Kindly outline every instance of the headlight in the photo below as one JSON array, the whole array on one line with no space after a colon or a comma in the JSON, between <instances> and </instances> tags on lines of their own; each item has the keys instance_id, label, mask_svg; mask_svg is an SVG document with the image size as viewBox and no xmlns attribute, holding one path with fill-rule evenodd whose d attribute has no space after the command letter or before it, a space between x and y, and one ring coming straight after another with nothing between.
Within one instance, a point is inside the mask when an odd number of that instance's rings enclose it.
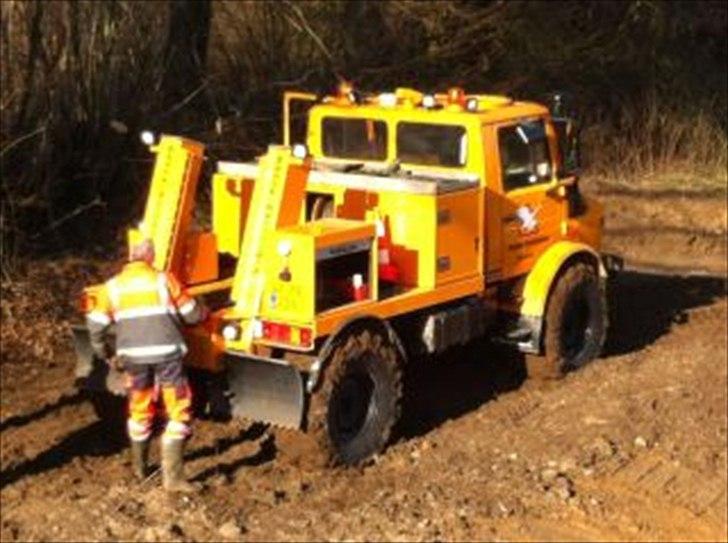
<instances>
[{"instance_id":1,"label":"headlight","mask_svg":"<svg viewBox=\"0 0 728 543\"><path fill-rule=\"evenodd\" d=\"M142 132L141 131L140 138L142 142L143 143L148 146L154 145L156 139L154 134L152 131L146 130Z\"/></svg>"},{"instance_id":2,"label":"headlight","mask_svg":"<svg viewBox=\"0 0 728 543\"><path fill-rule=\"evenodd\" d=\"M308 149L306 145L298 143L293 146L292 151L293 156L299 159L305 159L308 155Z\"/></svg>"},{"instance_id":3,"label":"headlight","mask_svg":"<svg viewBox=\"0 0 728 543\"><path fill-rule=\"evenodd\" d=\"M282 257L287 257L291 255L292 249L292 243L288 240L280 240L277 245L277 250L278 254Z\"/></svg>"}]
</instances>

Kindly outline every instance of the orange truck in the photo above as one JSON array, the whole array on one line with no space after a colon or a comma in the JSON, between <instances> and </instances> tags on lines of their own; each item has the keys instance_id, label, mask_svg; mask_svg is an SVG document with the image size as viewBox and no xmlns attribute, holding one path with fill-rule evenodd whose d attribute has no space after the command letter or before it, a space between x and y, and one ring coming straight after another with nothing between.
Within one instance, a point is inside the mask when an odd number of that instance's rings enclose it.
<instances>
[{"instance_id":1,"label":"orange truck","mask_svg":"<svg viewBox=\"0 0 728 543\"><path fill-rule=\"evenodd\" d=\"M578 144L573 120L543 105L453 88L442 94L426 94L407 88L367 95L343 84L333 96L289 92L284 95L283 141L253 162L218 162L211 178L212 210L197 210L195 199L205 145L182 137L163 136L150 144L156 159L143 221L128 232L130 242L145 236L155 241L157 267L174 273L192 295L202 298L212 310L206 322L187 331L188 354L185 361L197 389L197 407L204 413L245 418L310 431L335 462L355 465L381 451L391 439L403 396L403 369L410 359L438 354L482 336L512 345L514 349L540 356L539 373L555 378L598 357L607 331L606 283L610 271L620 268L620 259L600 253L603 206L580 193L577 174ZM84 326L74 327L78 384L87 391L102 416L107 399L124 395L119 376L103 361L92 358ZM294 101L308 109L304 141L291 142L291 111ZM210 219L204 228L193 219L207 213ZM88 286L84 293L92 299L95 286Z\"/></svg>"}]
</instances>

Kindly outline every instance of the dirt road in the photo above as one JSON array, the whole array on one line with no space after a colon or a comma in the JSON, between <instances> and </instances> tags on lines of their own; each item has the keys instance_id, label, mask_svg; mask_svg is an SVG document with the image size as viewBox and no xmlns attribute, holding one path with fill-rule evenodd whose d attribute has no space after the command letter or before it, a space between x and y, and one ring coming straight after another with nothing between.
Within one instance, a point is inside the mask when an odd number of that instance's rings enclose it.
<instances>
[{"instance_id":1,"label":"dirt road","mask_svg":"<svg viewBox=\"0 0 728 543\"><path fill-rule=\"evenodd\" d=\"M698 194L592 187L609 206L605 246L650 272L625 272L612 286L612 330L603 358L555 385L539 385L526 379L528 360L480 344L446 354L440 361L420 364L410 377L410 393L398 440L370 465L358 470L326 470L308 462L308 439L294 433L270 432L258 425L199 422L189 452L188 473L202 486L199 494L189 498L168 498L159 490L158 476L141 485L128 481L125 444L109 437L88 406L73 393L73 360L63 329L72 309L68 295L99 271L95 266L71 259L33 266L26 281L3 285L1 464L1 540L296 540L309 539L400 540L727 540L726 394L726 194Z\"/></svg>"}]
</instances>

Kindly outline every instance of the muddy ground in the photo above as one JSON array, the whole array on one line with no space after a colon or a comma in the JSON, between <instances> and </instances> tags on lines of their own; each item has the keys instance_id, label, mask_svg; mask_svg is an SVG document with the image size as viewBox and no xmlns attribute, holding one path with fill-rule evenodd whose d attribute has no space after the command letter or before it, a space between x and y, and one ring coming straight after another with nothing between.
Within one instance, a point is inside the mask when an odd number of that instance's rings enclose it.
<instances>
[{"instance_id":1,"label":"muddy ground","mask_svg":"<svg viewBox=\"0 0 728 543\"><path fill-rule=\"evenodd\" d=\"M24 278L3 285L0 535L2 541L29 540L436 540L727 540L726 499L726 192L696 192L618 187L586 182L608 205L605 248L625 255L628 265L642 269L623 273L611 287L612 327L604 357L556 384L545 386L526 379L529 361L481 344L450 353L436 363L420 364L411 378L404 419L395 443L370 465L357 470L323 469L310 462L306 437L243 423L198 422L188 454L188 471L201 490L190 498L167 498L159 489L158 475L141 485L129 481L125 442L113 438L73 390L73 361L64 326L73 313L70 294L105 269L76 257L32 265Z\"/></svg>"}]
</instances>

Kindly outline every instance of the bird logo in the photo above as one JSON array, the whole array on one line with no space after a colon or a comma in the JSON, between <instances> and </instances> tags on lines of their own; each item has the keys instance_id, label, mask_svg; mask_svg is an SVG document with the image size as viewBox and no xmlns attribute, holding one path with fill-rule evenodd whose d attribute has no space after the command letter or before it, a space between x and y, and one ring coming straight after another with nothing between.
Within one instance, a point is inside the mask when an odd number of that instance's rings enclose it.
<instances>
[{"instance_id":1,"label":"bird logo","mask_svg":"<svg viewBox=\"0 0 728 543\"><path fill-rule=\"evenodd\" d=\"M516 210L515 215L520 223L520 231L524 234L529 234L535 232L538 228L539 224L538 219L538 213L541 208L533 208L527 205L523 205Z\"/></svg>"}]
</instances>

